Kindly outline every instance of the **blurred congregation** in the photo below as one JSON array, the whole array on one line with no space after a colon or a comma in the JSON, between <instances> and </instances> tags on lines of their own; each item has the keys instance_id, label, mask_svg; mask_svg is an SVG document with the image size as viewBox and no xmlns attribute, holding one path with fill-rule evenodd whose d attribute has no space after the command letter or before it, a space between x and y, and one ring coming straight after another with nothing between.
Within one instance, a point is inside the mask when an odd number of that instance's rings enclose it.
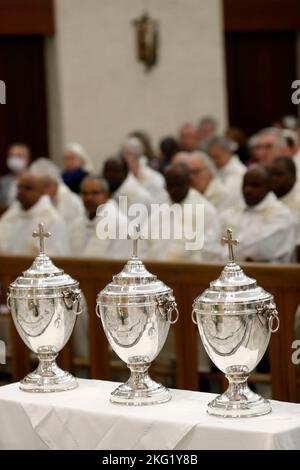
<instances>
[{"instance_id":1,"label":"blurred congregation","mask_svg":"<svg viewBox=\"0 0 300 470\"><path fill-rule=\"evenodd\" d=\"M98 237L97 224L107 209L119 229L127 230L129 207L138 203L149 209L144 224L150 223L158 226L175 204L192 206L190 217L177 216L175 224L183 226L183 233L196 233L196 207L202 204L204 211L204 244L201 250L185 250L187 239L146 240L141 243L141 255L144 259L174 262L221 262L226 259L226 249L221 247L220 239L227 227L231 227L239 242L236 252L238 261L271 262L296 262L296 248L300 241L300 151L299 124L296 116L286 116L248 138L242 129L232 128L220 136L217 121L211 117L203 117L196 123L185 123L172 135L164 137L159 142L159 154L155 153L152 137L145 131L132 131L116 148L115 154L105 159L100 172L95 172L92 159L80 143L69 143L62 150L62 169L52 161L51 156L32 159L31 150L27 143L12 143L7 150L6 162L8 173L0 178L0 203L3 211L0 221L0 254L26 255L32 256L37 253L37 245L31 234L41 220L53 235L47 243L47 250L50 255L107 259L126 259L130 254L130 243L126 240ZM120 196L127 197L127 214L120 204Z\"/></svg>"},{"instance_id":2,"label":"blurred congregation","mask_svg":"<svg viewBox=\"0 0 300 470\"><path fill-rule=\"evenodd\" d=\"M117 2L83 0L0 0L0 83L6 86L6 100L0 101L0 335L8 346L8 369L16 370L9 378L19 379L23 354L14 335L7 330L10 320L6 303L6 289L39 252L38 240L31 236L41 222L52 237L45 239L45 250L55 263L80 282L87 305L86 314L78 318L73 339L72 368L85 366L84 376L108 378L105 361L117 361L111 350L103 360L96 353L98 346L105 348L94 314L96 295L132 254L132 241L127 238L128 228L137 222L142 236L138 244L138 254L150 270L174 289L180 310L180 322L175 335L171 332L161 362L171 366L165 375L179 375L170 385L196 389L198 376L191 381L183 356L189 357L193 332L190 317L192 299L214 279L228 259L228 248L220 243L228 227L239 243L233 247L236 260L247 265L251 275L279 298L282 317L288 326L282 336L286 342L280 351L290 348L287 331L298 339L300 313L294 318L300 300L298 287L300 243L300 133L299 104L292 101L292 94L300 95L293 85L300 77L300 4L298 0L124 0ZM139 27L146 15L156 28L149 56ZM158 234L164 221L172 221L172 227L180 230L183 236L156 237L144 236L150 226ZM215 372L198 340L198 365L194 364L195 373ZM104 220L116 227L116 237L110 237ZM201 237L204 245L195 249L186 249ZM199 224L199 207L203 214L203 224ZM281 355L279 349L274 356L274 364ZM137 207L145 208L140 214L135 213Z\"/></svg>"}]
</instances>

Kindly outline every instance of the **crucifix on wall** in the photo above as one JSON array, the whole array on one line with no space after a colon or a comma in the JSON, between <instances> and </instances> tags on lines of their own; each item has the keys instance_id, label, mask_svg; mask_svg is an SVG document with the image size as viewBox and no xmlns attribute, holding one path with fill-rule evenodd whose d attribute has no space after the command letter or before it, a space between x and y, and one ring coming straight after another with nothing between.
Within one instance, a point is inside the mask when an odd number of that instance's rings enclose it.
<instances>
[{"instance_id":1,"label":"crucifix on wall","mask_svg":"<svg viewBox=\"0 0 300 470\"><path fill-rule=\"evenodd\" d=\"M144 63L147 71L156 64L158 59L159 29L158 28L158 22L154 20L145 12L141 17L133 21L136 33L136 44L137 54L138 60Z\"/></svg>"}]
</instances>

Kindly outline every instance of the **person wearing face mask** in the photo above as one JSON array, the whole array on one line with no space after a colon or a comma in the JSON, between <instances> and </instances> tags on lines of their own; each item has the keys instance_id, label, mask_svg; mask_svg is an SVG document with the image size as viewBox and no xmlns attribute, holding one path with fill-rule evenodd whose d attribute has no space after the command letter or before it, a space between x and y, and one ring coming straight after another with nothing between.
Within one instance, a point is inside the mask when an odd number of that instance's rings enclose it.
<instances>
[{"instance_id":1,"label":"person wearing face mask","mask_svg":"<svg viewBox=\"0 0 300 470\"><path fill-rule=\"evenodd\" d=\"M80 185L82 181L88 174L94 170L93 164L90 158L85 150L81 144L75 142L67 145L64 150L63 157L63 163L64 167L62 175L63 180L65 185L69 187L70 190L78 194L80 193Z\"/></svg>"},{"instance_id":2,"label":"person wearing face mask","mask_svg":"<svg viewBox=\"0 0 300 470\"><path fill-rule=\"evenodd\" d=\"M30 149L26 144L22 143L13 143L9 148L7 154L7 159L6 163L9 170L8 174L0 178L0 207L6 208L16 199L17 191L17 182L19 178L25 171L28 167L31 160L31 153Z\"/></svg>"}]
</instances>

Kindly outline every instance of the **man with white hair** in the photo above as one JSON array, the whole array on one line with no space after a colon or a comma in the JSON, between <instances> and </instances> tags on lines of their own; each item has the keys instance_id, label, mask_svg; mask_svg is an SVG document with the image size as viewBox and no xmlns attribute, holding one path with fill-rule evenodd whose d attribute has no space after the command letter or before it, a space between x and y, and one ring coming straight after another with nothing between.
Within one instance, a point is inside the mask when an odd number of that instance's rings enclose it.
<instances>
[{"instance_id":1,"label":"man with white hair","mask_svg":"<svg viewBox=\"0 0 300 470\"><path fill-rule=\"evenodd\" d=\"M200 193L220 212L233 204L233 198L229 189L222 183L221 179L217 177L217 172L213 163L205 153L200 151L196 151L189 154L188 153L185 162L189 170L191 186Z\"/></svg>"},{"instance_id":2,"label":"man with white hair","mask_svg":"<svg viewBox=\"0 0 300 470\"><path fill-rule=\"evenodd\" d=\"M92 162L87 153L81 144L77 143L70 143L65 147L63 155L63 160L64 170L62 175L64 183L75 193L79 193L80 189L80 184L83 179L89 172L93 171L93 166Z\"/></svg>"},{"instance_id":3,"label":"man with white hair","mask_svg":"<svg viewBox=\"0 0 300 470\"><path fill-rule=\"evenodd\" d=\"M35 256L38 252L38 243L32 236L33 231L37 229L39 223L43 223L46 231L48 231L53 235L47 241L47 253L51 256L67 256L69 252L68 247L68 240L66 224L51 203L49 196L44 195L44 182L42 177L29 173L24 173L20 178L18 182L17 193L17 199L4 214L0 219L0 254L26 255Z\"/></svg>"},{"instance_id":4,"label":"man with white hair","mask_svg":"<svg viewBox=\"0 0 300 470\"><path fill-rule=\"evenodd\" d=\"M208 148L208 154L212 159L217 171L217 175L221 180L222 182L231 192L240 193L243 177L246 171L246 167L241 162L237 156L233 154L236 144L225 137L215 137L210 142Z\"/></svg>"},{"instance_id":5,"label":"man with white hair","mask_svg":"<svg viewBox=\"0 0 300 470\"><path fill-rule=\"evenodd\" d=\"M255 151L255 157L257 162L267 167L271 166L273 161L282 154L282 150L286 145L281 130L276 128L267 128L262 130L256 134Z\"/></svg>"},{"instance_id":6,"label":"man with white hair","mask_svg":"<svg viewBox=\"0 0 300 470\"><path fill-rule=\"evenodd\" d=\"M76 219L72 224L70 228L70 235L71 251L74 256L83 257L118 259L127 259L130 255L131 243L126 239L121 239L119 235L120 230L127 238L127 217L119 210L118 205L110 196L108 183L104 179L94 175L90 175L85 177L81 184L80 190L85 209L85 213ZM111 224L112 231L110 234L108 224Z\"/></svg>"},{"instance_id":7,"label":"man with white hair","mask_svg":"<svg viewBox=\"0 0 300 470\"><path fill-rule=\"evenodd\" d=\"M67 223L74 221L78 217L84 214L84 208L80 197L69 189L63 182L60 174L60 170L50 159L41 157L33 162L30 167L30 172L43 177L44 183L44 194L48 195L57 211Z\"/></svg>"},{"instance_id":8,"label":"man with white hair","mask_svg":"<svg viewBox=\"0 0 300 470\"><path fill-rule=\"evenodd\" d=\"M142 142L137 137L129 137L122 146L121 150L121 154L125 160L132 174L136 177L139 182L151 195L154 202L163 202L168 197L164 188L165 182L163 176L159 173L151 168L147 164L147 158L144 154L144 150Z\"/></svg>"}]
</instances>

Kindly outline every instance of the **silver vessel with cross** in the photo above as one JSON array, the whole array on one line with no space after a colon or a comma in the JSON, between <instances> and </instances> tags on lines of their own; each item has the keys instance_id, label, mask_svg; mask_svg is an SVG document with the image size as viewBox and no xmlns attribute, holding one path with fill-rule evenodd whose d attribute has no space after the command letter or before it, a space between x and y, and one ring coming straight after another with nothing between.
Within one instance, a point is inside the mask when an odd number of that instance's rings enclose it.
<instances>
[{"instance_id":1,"label":"silver vessel with cross","mask_svg":"<svg viewBox=\"0 0 300 470\"><path fill-rule=\"evenodd\" d=\"M151 379L148 374L148 369L152 362L158 355L166 340L170 326L178 320L178 311L172 289L168 287L155 276L148 271L137 255L137 232L133 241L133 255L120 273L114 276L112 281L97 296L97 314L101 319L105 333L112 348L119 357L127 364L131 374L128 381L117 388L111 395L110 402L127 405L148 405L162 403L171 399L171 395L168 389Z\"/></svg>"},{"instance_id":2,"label":"silver vessel with cross","mask_svg":"<svg viewBox=\"0 0 300 470\"><path fill-rule=\"evenodd\" d=\"M66 344L73 330L77 315L81 313L81 304L82 294L78 283L63 271L55 266L45 252L44 239L50 236L50 232L45 232L43 224L39 224L38 231L33 233L33 237L39 238L40 246L40 251L30 268L10 284L7 302L12 314L13 321L20 336L27 346L37 355L39 362L37 368L20 382L20 389L29 392L54 392L74 389L77 385L77 381L71 374L60 369L56 363L56 358L59 352Z\"/></svg>"},{"instance_id":3,"label":"silver vessel with cross","mask_svg":"<svg viewBox=\"0 0 300 470\"><path fill-rule=\"evenodd\" d=\"M229 260L218 279L210 283L210 287L194 300L192 318L197 325L204 346L213 363L224 373L229 382L228 389L221 395L216 397L208 406L208 413L217 416L237 418L264 415L271 411L270 403L249 389L247 382L248 376L255 368L262 358L268 346L271 334L277 331L279 327L279 319L272 295L257 285L256 280L248 277L234 259L233 246L239 242L232 237L232 231L228 228L226 236L222 238L222 243L228 244L229 254Z\"/></svg>"}]
</instances>

